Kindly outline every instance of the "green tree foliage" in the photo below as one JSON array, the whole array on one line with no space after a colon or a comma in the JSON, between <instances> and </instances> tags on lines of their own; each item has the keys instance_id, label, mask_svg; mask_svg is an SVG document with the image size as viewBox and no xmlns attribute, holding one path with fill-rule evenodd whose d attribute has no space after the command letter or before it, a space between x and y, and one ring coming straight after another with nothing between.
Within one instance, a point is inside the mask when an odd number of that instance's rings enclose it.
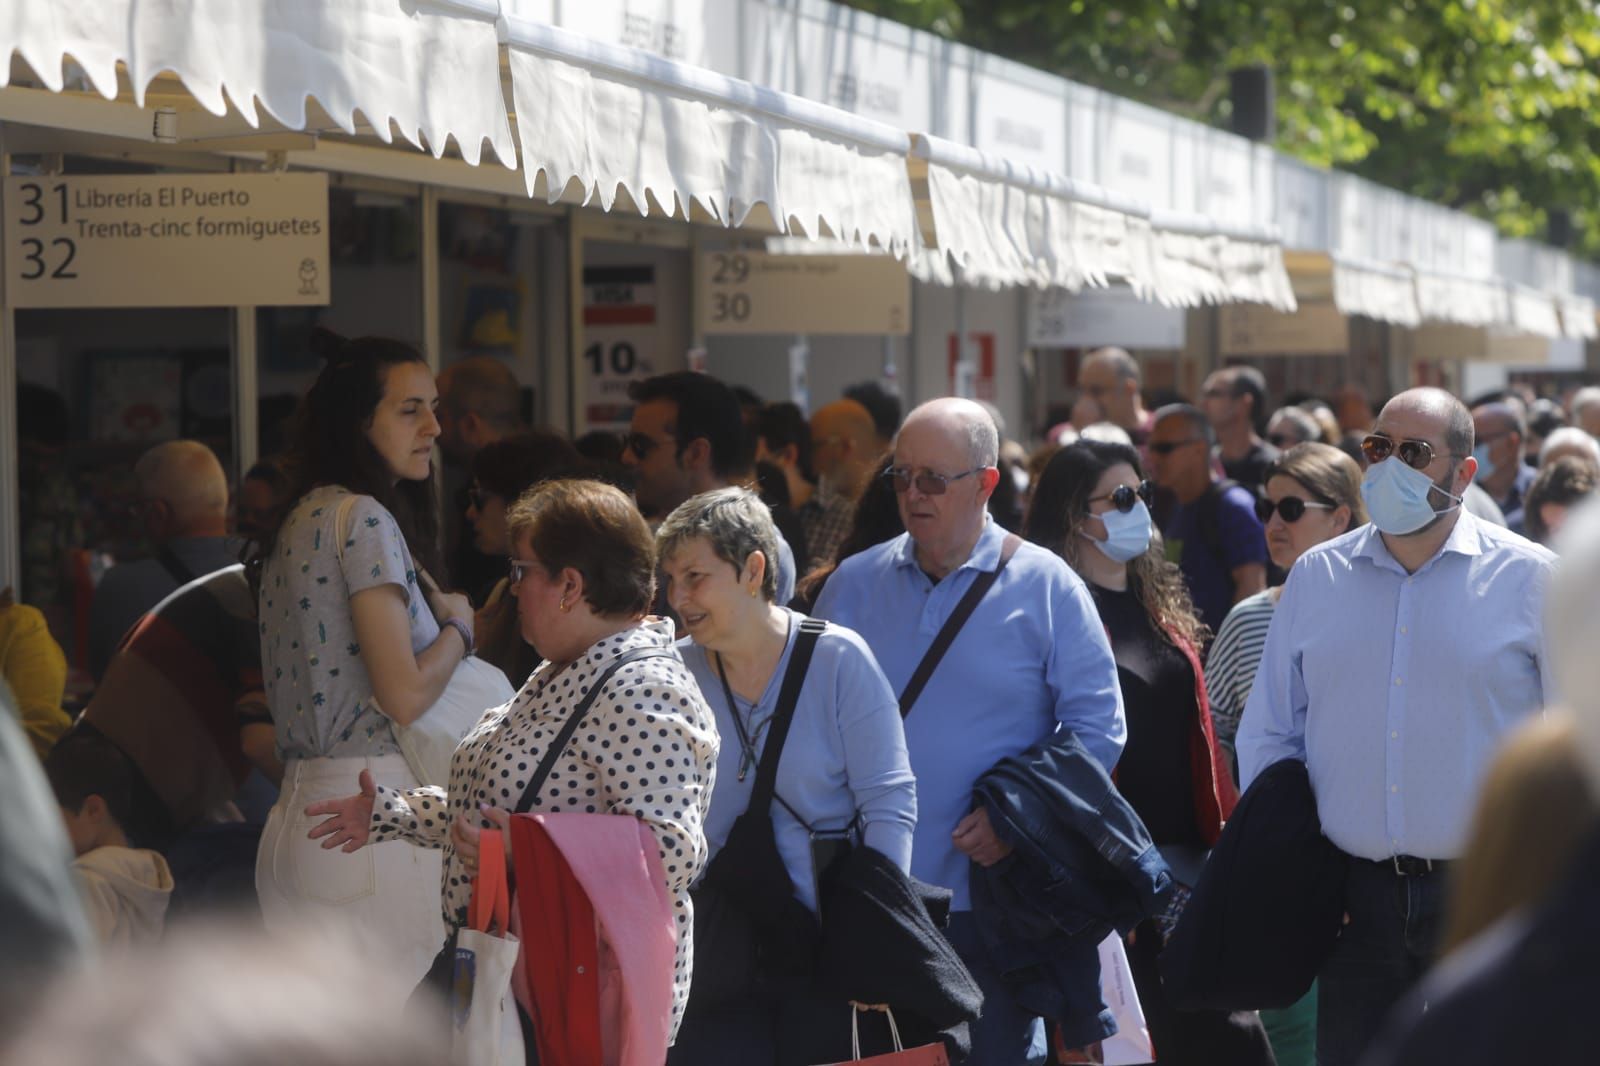
<instances>
[{"instance_id":1,"label":"green tree foliage","mask_svg":"<svg viewBox=\"0 0 1600 1066\"><path fill-rule=\"evenodd\" d=\"M1591 0L1451 0L1118 0L850 0L853 5L1073 79L1211 124L1228 125L1228 70L1261 63L1275 71L1279 148L1312 163L1340 167L1409 193L1493 220L1509 236L1543 236L1551 209L1571 212L1582 253L1600 255L1600 138L1594 118L1600 111L1600 8Z\"/></svg>"}]
</instances>

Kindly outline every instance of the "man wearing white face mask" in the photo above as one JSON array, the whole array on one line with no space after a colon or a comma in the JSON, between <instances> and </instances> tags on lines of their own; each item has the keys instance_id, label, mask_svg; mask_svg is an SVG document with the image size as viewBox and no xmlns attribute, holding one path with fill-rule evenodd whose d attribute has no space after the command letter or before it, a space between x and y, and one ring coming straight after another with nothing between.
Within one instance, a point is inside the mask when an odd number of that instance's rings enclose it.
<instances>
[{"instance_id":1,"label":"man wearing white face mask","mask_svg":"<svg viewBox=\"0 0 1600 1066\"><path fill-rule=\"evenodd\" d=\"M1244 786L1280 759L1306 762L1324 832L1350 858L1346 887L1347 924L1319 976L1318 1063L1339 1066L1358 1060L1389 1009L1430 964L1451 863L1461 848L1475 792L1497 743L1517 722L1543 708L1550 686L1541 617L1544 591L1555 556L1521 537L1483 522L1461 508L1460 499L1476 474L1473 417L1457 399L1438 389L1413 389L1389 401L1362 446L1369 463L1361 489L1372 523L1312 548L1295 564L1270 628L1258 678L1240 724L1237 747Z\"/></svg>"},{"instance_id":2,"label":"man wearing white face mask","mask_svg":"<svg viewBox=\"0 0 1600 1066\"><path fill-rule=\"evenodd\" d=\"M1497 402L1480 405L1472 410L1476 442L1473 455L1477 465L1475 483L1488 493L1504 515L1507 527L1518 533L1523 533L1523 501L1537 474L1537 470L1522 461L1526 424L1521 411L1509 404Z\"/></svg>"}]
</instances>

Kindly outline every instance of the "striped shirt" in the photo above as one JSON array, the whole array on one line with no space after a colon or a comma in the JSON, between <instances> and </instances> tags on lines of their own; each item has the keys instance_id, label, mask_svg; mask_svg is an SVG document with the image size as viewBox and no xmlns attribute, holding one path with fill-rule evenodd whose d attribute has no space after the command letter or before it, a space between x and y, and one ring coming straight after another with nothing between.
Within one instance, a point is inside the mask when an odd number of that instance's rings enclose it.
<instances>
[{"instance_id":1,"label":"striped shirt","mask_svg":"<svg viewBox=\"0 0 1600 1066\"><path fill-rule=\"evenodd\" d=\"M1234 748L1234 739L1259 666L1276 603L1272 590L1266 590L1241 601L1230 610L1211 645L1205 665L1204 676L1218 742L1227 753L1237 780L1237 759Z\"/></svg>"}]
</instances>

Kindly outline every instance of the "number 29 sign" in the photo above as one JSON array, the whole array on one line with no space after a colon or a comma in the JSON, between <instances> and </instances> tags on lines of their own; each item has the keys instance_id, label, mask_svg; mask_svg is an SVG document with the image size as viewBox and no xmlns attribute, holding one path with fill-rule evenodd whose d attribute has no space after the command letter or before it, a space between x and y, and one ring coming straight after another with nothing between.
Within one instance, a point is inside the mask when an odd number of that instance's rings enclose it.
<instances>
[{"instance_id":1,"label":"number 29 sign","mask_svg":"<svg viewBox=\"0 0 1600 1066\"><path fill-rule=\"evenodd\" d=\"M18 308L286 305L324 305L330 299L326 175L325 174L184 174L9 177L3 182L6 296Z\"/></svg>"}]
</instances>

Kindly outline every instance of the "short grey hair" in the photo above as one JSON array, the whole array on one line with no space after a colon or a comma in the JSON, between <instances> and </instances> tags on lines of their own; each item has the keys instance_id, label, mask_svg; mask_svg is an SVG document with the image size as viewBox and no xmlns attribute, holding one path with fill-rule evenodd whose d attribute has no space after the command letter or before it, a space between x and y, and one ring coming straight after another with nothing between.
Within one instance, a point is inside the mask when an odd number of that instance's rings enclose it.
<instances>
[{"instance_id":1,"label":"short grey hair","mask_svg":"<svg viewBox=\"0 0 1600 1066\"><path fill-rule=\"evenodd\" d=\"M691 539L704 538L717 556L741 572L752 552L761 552L766 562L760 590L769 603L776 602L780 536L767 506L756 494L745 488L733 486L709 491L692 497L672 510L656 533L657 557L663 562L669 559Z\"/></svg>"},{"instance_id":2,"label":"short grey hair","mask_svg":"<svg viewBox=\"0 0 1600 1066\"><path fill-rule=\"evenodd\" d=\"M1122 427L1110 422L1098 422L1085 427L1078 435L1080 439L1110 444L1118 444L1130 447L1134 446L1131 436Z\"/></svg>"},{"instance_id":3,"label":"short grey hair","mask_svg":"<svg viewBox=\"0 0 1600 1066\"><path fill-rule=\"evenodd\" d=\"M967 420L968 443L972 461L977 467L997 467L999 459L999 444L1000 434L994 418L985 411L985 417L974 417Z\"/></svg>"},{"instance_id":4,"label":"short grey hair","mask_svg":"<svg viewBox=\"0 0 1600 1066\"><path fill-rule=\"evenodd\" d=\"M1300 408L1292 406L1284 406L1273 412L1268 421L1268 428L1281 420L1291 425L1298 438L1297 443L1321 442L1322 431L1313 417Z\"/></svg>"},{"instance_id":5,"label":"short grey hair","mask_svg":"<svg viewBox=\"0 0 1600 1066\"><path fill-rule=\"evenodd\" d=\"M1600 444L1583 429L1573 426L1564 426L1554 430L1544 439L1539 452L1539 464L1541 468L1548 465L1550 455L1560 452L1580 451L1596 464L1600 466Z\"/></svg>"},{"instance_id":6,"label":"short grey hair","mask_svg":"<svg viewBox=\"0 0 1600 1066\"><path fill-rule=\"evenodd\" d=\"M1600 405L1600 386L1586 386L1578 390L1573 396L1570 402L1570 410L1573 417L1577 417L1582 410L1591 405Z\"/></svg>"}]
</instances>

